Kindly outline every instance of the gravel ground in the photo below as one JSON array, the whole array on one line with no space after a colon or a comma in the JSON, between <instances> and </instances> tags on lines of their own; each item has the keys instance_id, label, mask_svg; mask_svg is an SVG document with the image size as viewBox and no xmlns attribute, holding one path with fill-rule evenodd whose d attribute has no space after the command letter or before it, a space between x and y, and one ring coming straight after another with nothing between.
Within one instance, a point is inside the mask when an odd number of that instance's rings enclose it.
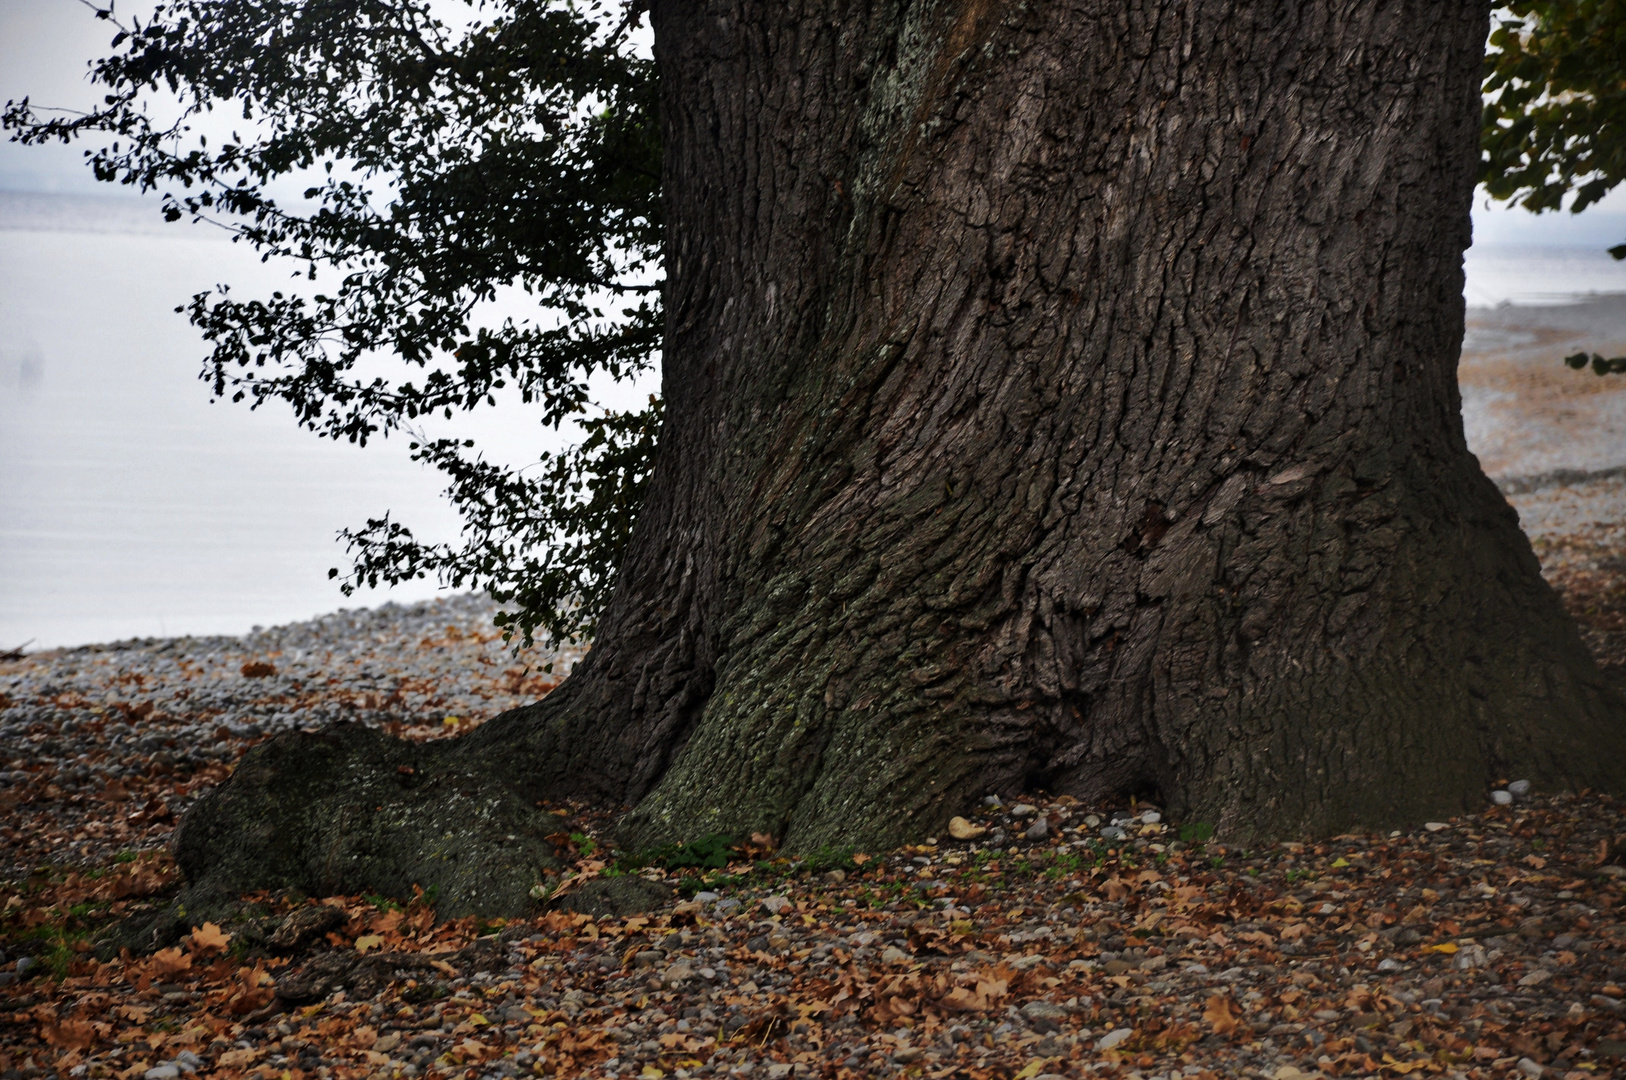
<instances>
[{"instance_id":1,"label":"gravel ground","mask_svg":"<svg viewBox=\"0 0 1626 1080\"><path fill-rule=\"evenodd\" d=\"M175 1079L191 1073L262 1080L498 1080L521 1076L691 1080L888 1077L1159 1080L1423 1075L1465 1080L1610 1077L1626 1053L1626 869L1619 865L1620 805L1606 798L1504 793L1508 804L1408 832L1234 850L1168 825L1145 804L1087 808L1065 798L1038 805L991 805L948 837L874 857L844 852L814 865L736 849L731 865L710 871L631 867L692 897L641 917L622 918L562 910L505 924L441 923L417 903L404 910L363 897L266 901L262 928L204 925L172 950L98 964L60 944L55 954L28 953L0 982L0 1075ZM96 883L79 879L0 893L11 922L71 931L94 904ZM609 868L588 849L579 867L588 878ZM32 943L14 936L4 944L14 956Z\"/></svg>"},{"instance_id":2,"label":"gravel ground","mask_svg":"<svg viewBox=\"0 0 1626 1080\"><path fill-rule=\"evenodd\" d=\"M1626 376L1601 377L1565 367L1561 358L1583 350L1611 356L1626 354L1626 296L1599 296L1578 304L1469 310L1459 381L1463 396L1464 426L1469 445L1517 511L1550 583L1556 587L1600 663L1626 669Z\"/></svg>"}]
</instances>

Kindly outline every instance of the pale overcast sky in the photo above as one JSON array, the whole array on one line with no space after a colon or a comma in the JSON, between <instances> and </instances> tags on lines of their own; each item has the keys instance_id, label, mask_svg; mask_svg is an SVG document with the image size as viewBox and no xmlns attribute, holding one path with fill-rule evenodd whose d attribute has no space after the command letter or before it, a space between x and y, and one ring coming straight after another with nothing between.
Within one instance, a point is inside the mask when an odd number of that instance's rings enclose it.
<instances>
[{"instance_id":1,"label":"pale overcast sky","mask_svg":"<svg viewBox=\"0 0 1626 1080\"><path fill-rule=\"evenodd\" d=\"M96 101L95 93L85 78L86 62L107 48L114 30L107 22L97 20L79 0L0 0L0 101L28 96L38 103L79 109ZM1620 188L1586 214L1532 214L1475 201L1476 238L1481 242L1609 247L1626 240L1626 188ZM24 147L0 141L0 190L92 194L127 194L96 182L82 162L82 147ZM119 17L151 10L151 1L117 0Z\"/></svg>"}]
</instances>

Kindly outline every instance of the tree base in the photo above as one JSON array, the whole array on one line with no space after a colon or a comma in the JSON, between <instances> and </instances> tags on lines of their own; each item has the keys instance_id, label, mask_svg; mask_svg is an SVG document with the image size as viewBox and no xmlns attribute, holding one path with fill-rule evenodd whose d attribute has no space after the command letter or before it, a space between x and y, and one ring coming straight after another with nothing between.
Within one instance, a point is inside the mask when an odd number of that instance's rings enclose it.
<instances>
[{"instance_id":1,"label":"tree base","mask_svg":"<svg viewBox=\"0 0 1626 1080\"><path fill-rule=\"evenodd\" d=\"M533 888L562 866L548 837L557 824L499 778L501 774L453 753L454 743L412 744L354 724L340 724L316 734L297 733L280 736L248 752L228 782L206 794L190 811L175 832L174 853L192 897L233 895L252 889L292 888L313 896L363 892L408 899L420 888L442 916L515 916L534 909Z\"/></svg>"}]
</instances>

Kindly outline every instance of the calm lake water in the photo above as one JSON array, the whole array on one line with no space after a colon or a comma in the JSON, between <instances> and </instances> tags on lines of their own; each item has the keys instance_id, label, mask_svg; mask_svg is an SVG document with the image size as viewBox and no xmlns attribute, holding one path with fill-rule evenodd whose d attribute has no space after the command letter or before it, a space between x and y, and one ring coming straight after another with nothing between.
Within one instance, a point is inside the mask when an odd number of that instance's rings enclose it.
<instances>
[{"instance_id":1,"label":"calm lake water","mask_svg":"<svg viewBox=\"0 0 1626 1080\"><path fill-rule=\"evenodd\" d=\"M456 518L440 501L437 476L414 464L398 438L365 450L321 440L295 428L285 410L214 403L196 375L205 349L176 307L198 290L226 280L246 294L281 287L288 277L208 226L166 226L152 206L113 198L0 195L0 649L32 640L35 647L186 633L234 633L348 606L434 595L432 581L344 600L325 573L344 560L335 531L389 510L424 536L455 536ZM1579 292L1626 292L1626 267L1593 248L1553 249L1503 246L1470 251L1467 297L1473 305L1554 303ZM544 444L545 435L512 409L482 419L475 430L510 456Z\"/></svg>"},{"instance_id":2,"label":"calm lake water","mask_svg":"<svg viewBox=\"0 0 1626 1080\"><path fill-rule=\"evenodd\" d=\"M197 375L205 349L176 306L221 279L269 291L287 279L210 227L166 227L151 206L90 198L0 196L0 647L53 645L181 633L233 633L350 606L434 595L430 581L346 600L327 578L328 567L344 564L335 531L389 510L431 535L453 536L456 517L439 502L436 477L410 460L403 441L393 439L365 450L316 438L294 427L287 410L214 403Z\"/></svg>"}]
</instances>

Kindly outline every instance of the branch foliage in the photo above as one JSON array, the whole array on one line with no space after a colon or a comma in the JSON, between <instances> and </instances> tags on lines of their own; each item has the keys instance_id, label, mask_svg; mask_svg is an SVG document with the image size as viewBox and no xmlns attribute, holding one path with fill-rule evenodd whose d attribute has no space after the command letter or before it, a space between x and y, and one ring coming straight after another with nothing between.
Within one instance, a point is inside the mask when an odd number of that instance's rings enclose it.
<instances>
[{"instance_id":1,"label":"branch foliage","mask_svg":"<svg viewBox=\"0 0 1626 1080\"><path fill-rule=\"evenodd\" d=\"M1584 210L1626 179L1626 0L1505 0L1493 16L1483 87L1486 95L1482 127L1482 179L1491 196L1536 212L1561 209L1568 197L1574 213ZM1626 258L1626 243L1609 249L1616 259Z\"/></svg>"},{"instance_id":2,"label":"branch foliage","mask_svg":"<svg viewBox=\"0 0 1626 1080\"><path fill-rule=\"evenodd\" d=\"M421 543L406 524L385 518L345 532L354 564L340 576L344 590L434 575L447 585L482 587L510 607L509 628L523 637L589 635L621 557L653 462L660 403L619 413L594 406L590 379L627 380L653 369L660 340L660 156L653 64L634 47L635 10L593 0L467 0L467 19L454 27L437 19L428 0L191 0L161 4L149 21L115 24L110 55L91 64L90 77L105 93L101 107L79 115L9 101L3 125L21 143L86 141L89 165L100 180L160 193L166 218L213 219L261 254L296 267L299 287L247 299L224 285L195 296L185 310L211 348L201 373L216 395L258 406L283 401L311 432L360 444L399 431L410 437L414 456L441 471L464 526L457 543ZM530 410L539 424L578 432L578 444L517 469L487 461L471 440L434 436L432 424L497 405L500 399ZM516 288L534 303L532 319L495 323L480 312L500 291ZM241 125L222 140L222 123Z\"/></svg>"}]
</instances>

